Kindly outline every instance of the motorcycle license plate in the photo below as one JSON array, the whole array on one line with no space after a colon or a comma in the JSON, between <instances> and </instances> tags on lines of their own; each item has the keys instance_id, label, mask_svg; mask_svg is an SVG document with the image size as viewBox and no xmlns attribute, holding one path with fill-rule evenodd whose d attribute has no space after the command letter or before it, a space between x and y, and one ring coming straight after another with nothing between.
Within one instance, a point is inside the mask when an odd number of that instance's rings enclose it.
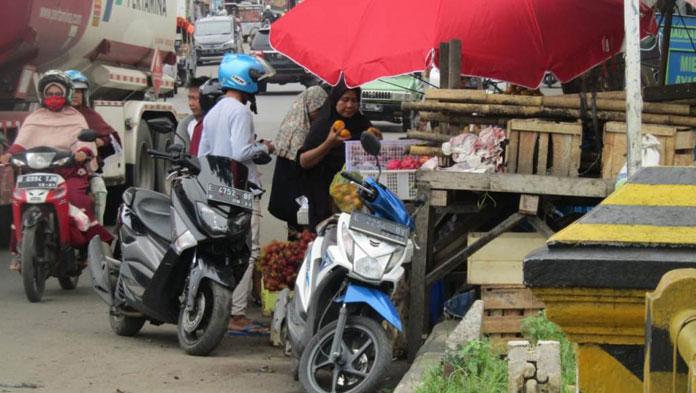
<instances>
[{"instance_id":1,"label":"motorcycle license plate","mask_svg":"<svg viewBox=\"0 0 696 393\"><path fill-rule=\"evenodd\" d=\"M22 175L17 178L17 188L24 189L34 188L53 189L57 187L59 180L57 175Z\"/></svg>"},{"instance_id":2,"label":"motorcycle license plate","mask_svg":"<svg viewBox=\"0 0 696 393\"><path fill-rule=\"evenodd\" d=\"M207 195L209 200L211 200L247 209L253 210L254 195L250 192L230 187L208 183Z\"/></svg>"},{"instance_id":3,"label":"motorcycle license plate","mask_svg":"<svg viewBox=\"0 0 696 393\"><path fill-rule=\"evenodd\" d=\"M351 215L349 225L349 229L383 240L399 244L406 247L411 229L406 226L399 224L364 213L354 211Z\"/></svg>"},{"instance_id":4,"label":"motorcycle license plate","mask_svg":"<svg viewBox=\"0 0 696 393\"><path fill-rule=\"evenodd\" d=\"M383 110L383 105L379 104L367 103L363 103L361 108L363 111L376 112L382 112Z\"/></svg>"}]
</instances>

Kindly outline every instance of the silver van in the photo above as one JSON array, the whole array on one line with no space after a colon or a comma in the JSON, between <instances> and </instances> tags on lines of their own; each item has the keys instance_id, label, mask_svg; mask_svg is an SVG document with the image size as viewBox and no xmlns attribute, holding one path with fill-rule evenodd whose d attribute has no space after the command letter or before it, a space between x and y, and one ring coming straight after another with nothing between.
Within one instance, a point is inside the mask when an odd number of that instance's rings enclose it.
<instances>
[{"instance_id":1,"label":"silver van","mask_svg":"<svg viewBox=\"0 0 696 393\"><path fill-rule=\"evenodd\" d=\"M240 29L236 24L234 18L229 16L216 16L199 19L195 25L194 36L197 64L210 61L219 63L226 52L239 53L243 53L243 40Z\"/></svg>"}]
</instances>

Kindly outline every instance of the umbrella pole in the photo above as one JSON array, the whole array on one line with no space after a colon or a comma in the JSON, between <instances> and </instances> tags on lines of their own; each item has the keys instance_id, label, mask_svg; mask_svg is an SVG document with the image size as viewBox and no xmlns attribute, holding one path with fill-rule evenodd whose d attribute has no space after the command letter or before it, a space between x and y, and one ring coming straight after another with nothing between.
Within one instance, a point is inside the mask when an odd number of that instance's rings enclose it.
<instances>
[{"instance_id":1,"label":"umbrella pole","mask_svg":"<svg viewBox=\"0 0 696 393\"><path fill-rule=\"evenodd\" d=\"M626 106L627 140L627 148L628 178L632 176L641 168L641 119L642 107L640 61L640 0L624 0L624 20L626 51L625 54Z\"/></svg>"}]
</instances>

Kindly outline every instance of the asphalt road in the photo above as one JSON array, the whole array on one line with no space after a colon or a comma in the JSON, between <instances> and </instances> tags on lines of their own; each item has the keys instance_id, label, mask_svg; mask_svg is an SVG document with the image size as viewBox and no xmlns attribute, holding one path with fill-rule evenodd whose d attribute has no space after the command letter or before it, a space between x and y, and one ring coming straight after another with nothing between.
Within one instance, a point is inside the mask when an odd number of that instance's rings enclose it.
<instances>
[{"instance_id":1,"label":"asphalt road","mask_svg":"<svg viewBox=\"0 0 696 393\"><path fill-rule=\"evenodd\" d=\"M106 307L91 289L87 272L83 275L76 291L62 291L54 277L48 281L43 302L31 305L25 297L20 276L7 268L9 253L3 249L0 253L0 360L0 392L49 392L53 393L98 392L114 393L165 392L291 393L303 391L289 373L289 361L280 350L269 345L267 338L239 337L226 337L220 347L209 357L194 357L186 355L178 346L175 327L171 325L155 326L147 324L138 336L130 338L116 336L110 329ZM303 90L302 85L271 86L268 94L258 97L259 115L255 117L257 133L262 138L273 139L281 121L296 94ZM265 212L262 224L262 244L274 239L284 239L286 235L283 224ZM404 362L396 362L390 371L393 376L386 381L386 386L394 386L405 367ZM400 126L380 122L377 126L390 133L389 138L398 138ZM262 182L270 190L274 162L263 168ZM183 89L173 101L181 112L188 111ZM216 67L200 67L200 73L215 73ZM259 308L251 308L252 316L260 314ZM268 200L267 194L263 197L264 211Z\"/></svg>"}]
</instances>

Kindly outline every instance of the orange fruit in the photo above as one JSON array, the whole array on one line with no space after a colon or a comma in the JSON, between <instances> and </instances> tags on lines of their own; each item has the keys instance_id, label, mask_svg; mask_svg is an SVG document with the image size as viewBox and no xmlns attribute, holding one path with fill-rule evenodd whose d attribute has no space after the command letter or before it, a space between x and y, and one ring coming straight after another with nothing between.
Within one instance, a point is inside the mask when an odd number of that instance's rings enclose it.
<instances>
[{"instance_id":1,"label":"orange fruit","mask_svg":"<svg viewBox=\"0 0 696 393\"><path fill-rule=\"evenodd\" d=\"M343 138L347 138L351 136L351 135L350 131L344 128L344 129L340 131L339 136L341 136Z\"/></svg>"},{"instance_id":2,"label":"orange fruit","mask_svg":"<svg viewBox=\"0 0 696 393\"><path fill-rule=\"evenodd\" d=\"M333 130L337 130L342 128L345 127L345 123L341 120L336 120L338 121L335 121L332 127Z\"/></svg>"},{"instance_id":3,"label":"orange fruit","mask_svg":"<svg viewBox=\"0 0 696 393\"><path fill-rule=\"evenodd\" d=\"M374 127L370 127L366 130L370 133L376 133L376 129Z\"/></svg>"}]
</instances>

